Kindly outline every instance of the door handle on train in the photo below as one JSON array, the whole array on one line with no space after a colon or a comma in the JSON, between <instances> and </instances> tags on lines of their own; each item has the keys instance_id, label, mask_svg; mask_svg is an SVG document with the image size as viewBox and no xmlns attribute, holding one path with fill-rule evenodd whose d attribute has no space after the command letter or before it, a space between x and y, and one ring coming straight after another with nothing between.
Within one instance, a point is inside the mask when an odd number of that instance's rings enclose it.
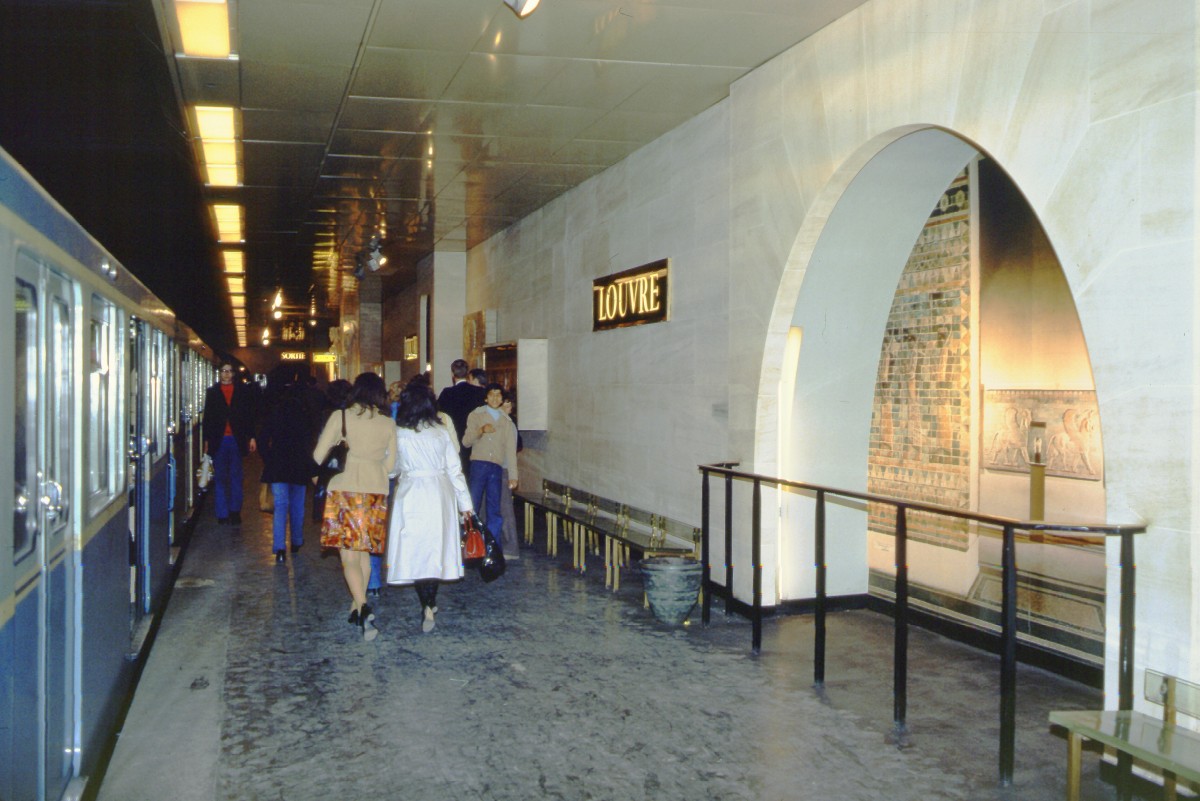
<instances>
[{"instance_id":1,"label":"door handle on train","mask_svg":"<svg viewBox=\"0 0 1200 801\"><path fill-rule=\"evenodd\" d=\"M49 479L43 482L43 490L47 492L40 497L40 502L45 509L46 518L48 522L56 520L63 510L62 495L62 486L57 482Z\"/></svg>"},{"instance_id":2,"label":"door handle on train","mask_svg":"<svg viewBox=\"0 0 1200 801\"><path fill-rule=\"evenodd\" d=\"M129 459L133 461L137 461L149 451L151 442L149 438L144 436L139 437L135 435L130 438L128 453Z\"/></svg>"}]
</instances>

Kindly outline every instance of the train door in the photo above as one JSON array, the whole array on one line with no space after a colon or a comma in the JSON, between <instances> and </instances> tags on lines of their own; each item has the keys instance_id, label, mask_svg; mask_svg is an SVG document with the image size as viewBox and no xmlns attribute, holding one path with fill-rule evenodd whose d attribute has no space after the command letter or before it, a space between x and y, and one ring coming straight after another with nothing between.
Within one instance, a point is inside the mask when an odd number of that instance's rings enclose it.
<instances>
[{"instance_id":1,"label":"train door","mask_svg":"<svg viewBox=\"0 0 1200 801\"><path fill-rule=\"evenodd\" d=\"M131 371L128 386L127 407L129 411L130 437L129 455L130 459L129 478L131 599L133 608L133 617L136 622L150 612L150 523L149 484L152 472L149 425L150 419L149 362L150 358L149 325L136 318L130 319L127 361Z\"/></svg>"},{"instance_id":2,"label":"train door","mask_svg":"<svg viewBox=\"0 0 1200 801\"><path fill-rule=\"evenodd\" d=\"M56 799L62 795L75 770L75 670L74 599L77 561L72 534L73 461L72 390L74 339L73 285L23 252L18 257L16 275L15 452L14 569L24 585L34 587L26 597L36 608L35 627L27 628L35 654L33 713L36 719L34 744L26 744L31 761L17 766L17 797Z\"/></svg>"}]
</instances>

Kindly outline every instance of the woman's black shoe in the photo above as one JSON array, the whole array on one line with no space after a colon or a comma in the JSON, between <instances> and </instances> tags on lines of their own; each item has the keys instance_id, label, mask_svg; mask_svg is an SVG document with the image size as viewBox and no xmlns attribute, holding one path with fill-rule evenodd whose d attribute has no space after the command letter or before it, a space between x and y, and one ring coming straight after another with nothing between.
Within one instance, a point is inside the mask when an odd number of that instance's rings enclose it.
<instances>
[{"instance_id":1,"label":"woman's black shoe","mask_svg":"<svg viewBox=\"0 0 1200 801\"><path fill-rule=\"evenodd\" d=\"M302 546L302 542L301 544L295 544L291 545L291 552L294 554L300 551Z\"/></svg>"},{"instance_id":2,"label":"woman's black shoe","mask_svg":"<svg viewBox=\"0 0 1200 801\"><path fill-rule=\"evenodd\" d=\"M278 563L283 563L285 560L285 550L278 550L274 552L275 556L275 561Z\"/></svg>"},{"instance_id":3,"label":"woman's black shoe","mask_svg":"<svg viewBox=\"0 0 1200 801\"><path fill-rule=\"evenodd\" d=\"M375 616L369 604L364 604L359 613L359 623L362 629L363 639L368 642L373 640L378 636L378 631L374 625Z\"/></svg>"},{"instance_id":4,"label":"woman's black shoe","mask_svg":"<svg viewBox=\"0 0 1200 801\"><path fill-rule=\"evenodd\" d=\"M355 608L350 614L348 619L348 623L356 626L360 626L360 619L359 610Z\"/></svg>"}]
</instances>

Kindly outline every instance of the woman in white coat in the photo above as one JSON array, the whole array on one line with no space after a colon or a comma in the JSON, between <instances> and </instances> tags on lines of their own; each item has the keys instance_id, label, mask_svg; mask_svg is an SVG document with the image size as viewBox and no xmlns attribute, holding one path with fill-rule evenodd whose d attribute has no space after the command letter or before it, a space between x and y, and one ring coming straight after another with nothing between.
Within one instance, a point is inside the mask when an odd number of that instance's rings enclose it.
<instances>
[{"instance_id":1,"label":"woman in white coat","mask_svg":"<svg viewBox=\"0 0 1200 801\"><path fill-rule=\"evenodd\" d=\"M438 417L436 398L426 382L413 381L402 391L397 415L396 444L398 459L391 475L398 478L390 514L386 562L388 583L394 585L414 584L422 609L422 631L432 631L435 623L438 582L460 580L463 576L461 557L460 519L473 510L468 486L463 476L457 445Z\"/></svg>"}]
</instances>

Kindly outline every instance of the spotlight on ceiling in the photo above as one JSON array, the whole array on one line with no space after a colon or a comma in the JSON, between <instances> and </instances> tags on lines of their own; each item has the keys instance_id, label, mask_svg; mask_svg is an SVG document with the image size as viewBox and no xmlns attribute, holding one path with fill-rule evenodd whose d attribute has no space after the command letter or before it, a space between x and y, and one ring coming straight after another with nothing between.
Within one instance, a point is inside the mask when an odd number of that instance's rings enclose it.
<instances>
[{"instance_id":1,"label":"spotlight on ceiling","mask_svg":"<svg viewBox=\"0 0 1200 801\"><path fill-rule=\"evenodd\" d=\"M519 18L523 19L532 13L538 7L540 0L503 0L504 4L510 8Z\"/></svg>"}]
</instances>

